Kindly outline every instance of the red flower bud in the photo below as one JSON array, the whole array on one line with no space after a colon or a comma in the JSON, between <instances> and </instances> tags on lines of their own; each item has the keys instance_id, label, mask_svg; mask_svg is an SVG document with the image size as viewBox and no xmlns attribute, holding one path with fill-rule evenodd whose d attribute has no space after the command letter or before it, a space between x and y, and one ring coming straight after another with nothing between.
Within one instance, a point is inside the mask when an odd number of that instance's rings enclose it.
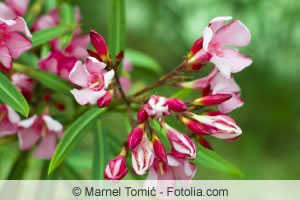
<instances>
[{"instance_id":1,"label":"red flower bud","mask_svg":"<svg viewBox=\"0 0 300 200\"><path fill-rule=\"evenodd\" d=\"M126 176L128 172L128 169L126 165L126 161L124 157L125 156L120 155L118 156L112 160L110 160L105 170L104 175L105 178L111 180L119 180Z\"/></svg>"},{"instance_id":2,"label":"red flower bud","mask_svg":"<svg viewBox=\"0 0 300 200\"><path fill-rule=\"evenodd\" d=\"M208 149L213 150L213 148L209 141L205 139L199 135L196 137L196 138L200 145Z\"/></svg>"},{"instance_id":3,"label":"red flower bud","mask_svg":"<svg viewBox=\"0 0 300 200\"><path fill-rule=\"evenodd\" d=\"M196 134L203 135L207 135L208 133L205 126L202 124L194 120L186 118L182 116L179 119L190 131Z\"/></svg>"},{"instance_id":4,"label":"red flower bud","mask_svg":"<svg viewBox=\"0 0 300 200\"><path fill-rule=\"evenodd\" d=\"M123 60L124 56L124 51L121 51L117 54L116 59L117 62L121 62Z\"/></svg>"},{"instance_id":5,"label":"red flower bud","mask_svg":"<svg viewBox=\"0 0 300 200\"><path fill-rule=\"evenodd\" d=\"M142 108L138 111L137 116L138 122L141 123L145 122L148 118L149 117L148 114L144 108Z\"/></svg>"},{"instance_id":6,"label":"red flower bud","mask_svg":"<svg viewBox=\"0 0 300 200\"><path fill-rule=\"evenodd\" d=\"M167 101L168 108L175 112L182 112L186 111L187 107L183 101L179 99L173 98L169 98Z\"/></svg>"},{"instance_id":7,"label":"red flower bud","mask_svg":"<svg viewBox=\"0 0 300 200\"><path fill-rule=\"evenodd\" d=\"M233 96L230 94L213 94L215 95L210 95L202 97L197 99L192 102L193 105L217 105L222 103L230 99Z\"/></svg>"},{"instance_id":8,"label":"red flower bud","mask_svg":"<svg viewBox=\"0 0 300 200\"><path fill-rule=\"evenodd\" d=\"M92 57L96 58L98 61L103 62L102 58L95 52L89 49L87 49L88 54Z\"/></svg>"},{"instance_id":9,"label":"red flower bud","mask_svg":"<svg viewBox=\"0 0 300 200\"><path fill-rule=\"evenodd\" d=\"M107 106L111 103L112 99L112 93L110 92L106 92L106 94L102 97L99 99L98 98L97 104L99 108L102 108Z\"/></svg>"},{"instance_id":10,"label":"red flower bud","mask_svg":"<svg viewBox=\"0 0 300 200\"><path fill-rule=\"evenodd\" d=\"M141 142L143 138L144 134L144 124L139 124L138 126L131 131L128 137L128 148L131 150L138 146Z\"/></svg>"},{"instance_id":11,"label":"red flower bud","mask_svg":"<svg viewBox=\"0 0 300 200\"><path fill-rule=\"evenodd\" d=\"M153 135L152 141L155 154L159 159L166 163L167 161L167 154L164 146L157 136L158 135L154 134Z\"/></svg>"},{"instance_id":12,"label":"red flower bud","mask_svg":"<svg viewBox=\"0 0 300 200\"><path fill-rule=\"evenodd\" d=\"M105 55L109 54L108 53L108 51L106 43L103 37L95 31L94 30L90 30L90 33L89 31L91 42L92 44L100 56Z\"/></svg>"},{"instance_id":13,"label":"red flower bud","mask_svg":"<svg viewBox=\"0 0 300 200\"><path fill-rule=\"evenodd\" d=\"M203 45L203 37L199 38L201 39L196 40L192 47L188 56L190 58L195 54L201 49L202 49Z\"/></svg>"}]
</instances>

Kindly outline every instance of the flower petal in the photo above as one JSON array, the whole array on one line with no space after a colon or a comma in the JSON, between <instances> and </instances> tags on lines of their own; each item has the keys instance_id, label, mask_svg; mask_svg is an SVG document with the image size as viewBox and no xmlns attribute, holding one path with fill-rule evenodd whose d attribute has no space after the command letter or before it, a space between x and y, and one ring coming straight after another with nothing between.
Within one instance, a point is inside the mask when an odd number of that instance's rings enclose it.
<instances>
[{"instance_id":1,"label":"flower petal","mask_svg":"<svg viewBox=\"0 0 300 200\"><path fill-rule=\"evenodd\" d=\"M90 39L88 35L83 35L85 36L78 36L74 37L70 43L66 48L66 52L70 53L70 54L78 59L85 58L88 56L88 53L86 49L90 41Z\"/></svg>"},{"instance_id":2,"label":"flower petal","mask_svg":"<svg viewBox=\"0 0 300 200\"><path fill-rule=\"evenodd\" d=\"M52 132L48 132L48 134L44 137L42 139L40 144L39 144L37 149L34 154L34 157L41 158L50 159L52 156L55 150L56 146L56 134Z\"/></svg>"},{"instance_id":3,"label":"flower petal","mask_svg":"<svg viewBox=\"0 0 300 200\"><path fill-rule=\"evenodd\" d=\"M74 96L76 100L80 105L84 105L89 103L90 104L96 104L98 99L102 97L106 94L106 90L94 91L87 88L85 89L80 89L82 90L75 89L71 90L71 92Z\"/></svg>"},{"instance_id":4,"label":"flower petal","mask_svg":"<svg viewBox=\"0 0 300 200\"><path fill-rule=\"evenodd\" d=\"M8 113L8 118L11 123L19 123L20 121L20 117L10 106L6 106Z\"/></svg>"},{"instance_id":5,"label":"flower petal","mask_svg":"<svg viewBox=\"0 0 300 200\"><path fill-rule=\"evenodd\" d=\"M240 71L252 64L252 59L246 56L241 54L237 51L233 49L223 49L222 52L222 57L228 59L230 63L231 68L231 72L235 73Z\"/></svg>"},{"instance_id":6,"label":"flower petal","mask_svg":"<svg viewBox=\"0 0 300 200\"><path fill-rule=\"evenodd\" d=\"M37 115L35 115L25 120L22 120L19 124L20 127L27 128L31 127L34 123L37 118Z\"/></svg>"},{"instance_id":7,"label":"flower petal","mask_svg":"<svg viewBox=\"0 0 300 200\"><path fill-rule=\"evenodd\" d=\"M106 67L106 64L102 62L99 62L96 58L92 57L88 57L86 60L86 64L88 72L91 74L100 74L102 70Z\"/></svg>"},{"instance_id":8,"label":"flower petal","mask_svg":"<svg viewBox=\"0 0 300 200\"><path fill-rule=\"evenodd\" d=\"M239 96L235 95L233 95L232 98L224 102L218 106L219 110L223 113L228 113L234 110L235 109L240 107L243 106L244 102L243 101Z\"/></svg>"},{"instance_id":9,"label":"flower petal","mask_svg":"<svg viewBox=\"0 0 300 200\"><path fill-rule=\"evenodd\" d=\"M42 117L45 122L47 126L48 130L56 132L62 131L63 129L63 125L59 122L55 120L48 115L43 115Z\"/></svg>"},{"instance_id":10,"label":"flower petal","mask_svg":"<svg viewBox=\"0 0 300 200\"><path fill-rule=\"evenodd\" d=\"M31 148L34 144L36 144L40 137L40 133L39 129L35 126L28 128L23 128L19 129L18 134L19 141L19 145L21 150L27 150Z\"/></svg>"},{"instance_id":11,"label":"flower petal","mask_svg":"<svg viewBox=\"0 0 300 200\"><path fill-rule=\"evenodd\" d=\"M12 31L15 31L25 34L27 37L32 38L32 36L25 21L22 17L17 17L16 19L15 17L15 21L16 23L12 26L8 28Z\"/></svg>"},{"instance_id":12,"label":"flower petal","mask_svg":"<svg viewBox=\"0 0 300 200\"><path fill-rule=\"evenodd\" d=\"M0 46L0 66L1 64L4 68L8 69L11 69L12 65L12 58L8 48L6 46L2 46L1 48Z\"/></svg>"},{"instance_id":13,"label":"flower petal","mask_svg":"<svg viewBox=\"0 0 300 200\"><path fill-rule=\"evenodd\" d=\"M0 2L0 18L5 19L15 19L13 18L17 17L16 13L13 11L14 10L5 4L6 3Z\"/></svg>"},{"instance_id":14,"label":"flower petal","mask_svg":"<svg viewBox=\"0 0 300 200\"><path fill-rule=\"evenodd\" d=\"M224 26L224 22L227 21L231 20L233 18L230 16L218 16L220 17L216 17L210 21L209 25L209 29L210 27L214 33L220 29L220 28Z\"/></svg>"},{"instance_id":15,"label":"flower petal","mask_svg":"<svg viewBox=\"0 0 300 200\"><path fill-rule=\"evenodd\" d=\"M8 47L13 58L17 58L26 51L30 49L32 46L32 42L26 38L22 35L18 33L14 32L12 32L10 36L10 38L6 43L7 47Z\"/></svg>"},{"instance_id":16,"label":"flower petal","mask_svg":"<svg viewBox=\"0 0 300 200\"><path fill-rule=\"evenodd\" d=\"M27 10L29 2L29 0L6 0L7 4L16 11L18 15L23 16L24 16L24 15Z\"/></svg>"},{"instance_id":17,"label":"flower petal","mask_svg":"<svg viewBox=\"0 0 300 200\"><path fill-rule=\"evenodd\" d=\"M231 63L229 59L228 61L228 59L217 56L212 56L211 60L210 61L216 65L216 66L223 75L225 77L228 79L230 79L232 70L231 67Z\"/></svg>"},{"instance_id":18,"label":"flower petal","mask_svg":"<svg viewBox=\"0 0 300 200\"><path fill-rule=\"evenodd\" d=\"M88 84L89 74L87 70L85 65L83 65L81 61L77 61L74 66L69 75L69 78L71 82L79 86L84 87L88 87Z\"/></svg>"},{"instance_id":19,"label":"flower petal","mask_svg":"<svg viewBox=\"0 0 300 200\"><path fill-rule=\"evenodd\" d=\"M208 52L208 48L209 44L211 41L213 37L213 32L211 28L207 27L206 26L203 32L203 49L207 52Z\"/></svg>"},{"instance_id":20,"label":"flower petal","mask_svg":"<svg viewBox=\"0 0 300 200\"><path fill-rule=\"evenodd\" d=\"M218 30L214 37L212 42L215 43L215 42L220 44L223 46L229 45L230 46L245 46L249 44L251 39L251 37L250 33L248 29L243 23L238 20L236 20Z\"/></svg>"},{"instance_id":21,"label":"flower petal","mask_svg":"<svg viewBox=\"0 0 300 200\"><path fill-rule=\"evenodd\" d=\"M107 88L111 80L113 79L114 75L114 70L112 70L104 74L104 80L105 88Z\"/></svg>"}]
</instances>

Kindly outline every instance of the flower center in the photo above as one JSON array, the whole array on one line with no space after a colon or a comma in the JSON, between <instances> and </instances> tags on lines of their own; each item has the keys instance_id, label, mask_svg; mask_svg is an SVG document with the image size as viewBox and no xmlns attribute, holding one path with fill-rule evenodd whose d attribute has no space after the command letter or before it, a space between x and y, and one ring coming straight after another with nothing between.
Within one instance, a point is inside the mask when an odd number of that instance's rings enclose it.
<instances>
[{"instance_id":1,"label":"flower center","mask_svg":"<svg viewBox=\"0 0 300 200\"><path fill-rule=\"evenodd\" d=\"M88 82L88 84L89 88L95 91L99 91L99 90L103 89L104 85L104 80L103 76L97 74L93 74L93 76L92 74Z\"/></svg>"},{"instance_id":2,"label":"flower center","mask_svg":"<svg viewBox=\"0 0 300 200\"><path fill-rule=\"evenodd\" d=\"M43 124L42 127L41 132L41 136L44 137L47 135L47 129L46 124Z\"/></svg>"}]
</instances>

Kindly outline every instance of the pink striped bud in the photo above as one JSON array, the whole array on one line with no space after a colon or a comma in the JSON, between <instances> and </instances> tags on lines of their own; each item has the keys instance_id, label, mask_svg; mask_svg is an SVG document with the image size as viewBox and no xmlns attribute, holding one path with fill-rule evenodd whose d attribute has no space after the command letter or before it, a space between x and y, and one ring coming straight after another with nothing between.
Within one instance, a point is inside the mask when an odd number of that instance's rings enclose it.
<instances>
[{"instance_id":1,"label":"pink striped bud","mask_svg":"<svg viewBox=\"0 0 300 200\"><path fill-rule=\"evenodd\" d=\"M198 115L190 113L191 114L191 118L199 122L204 125L206 130L213 136L219 138L219 139L230 140L237 138L238 136L242 134L242 130L240 128L235 122L233 119L228 116L224 114L206 115Z\"/></svg>"},{"instance_id":2,"label":"pink striped bud","mask_svg":"<svg viewBox=\"0 0 300 200\"><path fill-rule=\"evenodd\" d=\"M172 147L172 155L173 155L178 158L187 159L193 159L196 157L197 151L197 147L194 143L191 138L186 135L181 133L175 129L169 126L168 124L164 123L163 126L166 130L167 132L167 136L169 140Z\"/></svg>"},{"instance_id":3,"label":"pink striped bud","mask_svg":"<svg viewBox=\"0 0 300 200\"><path fill-rule=\"evenodd\" d=\"M154 160L154 155L152 143L150 142L146 136L145 135L142 141L137 147L132 150L132 166L133 170L136 175L142 175L146 174L146 173L152 165Z\"/></svg>"},{"instance_id":4,"label":"pink striped bud","mask_svg":"<svg viewBox=\"0 0 300 200\"><path fill-rule=\"evenodd\" d=\"M112 160L110 160L105 170L104 175L105 178L111 180L119 180L126 176L128 172L128 169L126 165L126 161L124 156L122 155L120 155L118 156Z\"/></svg>"},{"instance_id":5,"label":"pink striped bud","mask_svg":"<svg viewBox=\"0 0 300 200\"><path fill-rule=\"evenodd\" d=\"M90 39L92 44L98 53L101 57L108 54L108 51L106 43L103 37L95 31L94 30L90 30L89 35L90 33Z\"/></svg>"},{"instance_id":6,"label":"pink striped bud","mask_svg":"<svg viewBox=\"0 0 300 200\"><path fill-rule=\"evenodd\" d=\"M155 154L159 159L166 163L167 161L167 154L164 146L160 140L154 132L153 134L152 141Z\"/></svg>"},{"instance_id":7,"label":"pink striped bud","mask_svg":"<svg viewBox=\"0 0 300 200\"><path fill-rule=\"evenodd\" d=\"M170 98L167 100L167 104L169 108L170 109L175 112L182 112L186 111L187 107L184 102L185 101L183 101L179 99L174 98Z\"/></svg>"},{"instance_id":8,"label":"pink striped bud","mask_svg":"<svg viewBox=\"0 0 300 200\"><path fill-rule=\"evenodd\" d=\"M215 95L210 95L202 97L197 99L192 102L193 105L217 105L222 103L230 99L233 96L230 94L213 94Z\"/></svg>"},{"instance_id":9,"label":"pink striped bud","mask_svg":"<svg viewBox=\"0 0 300 200\"><path fill-rule=\"evenodd\" d=\"M108 91L104 96L99 99L98 98L97 104L99 108L103 108L107 106L111 103L112 99L112 91Z\"/></svg>"},{"instance_id":10,"label":"pink striped bud","mask_svg":"<svg viewBox=\"0 0 300 200\"><path fill-rule=\"evenodd\" d=\"M131 131L128 137L128 148L131 150L138 146L141 142L143 138L145 131L144 133L144 129L145 125L143 124L139 124L138 126Z\"/></svg>"},{"instance_id":11,"label":"pink striped bud","mask_svg":"<svg viewBox=\"0 0 300 200\"><path fill-rule=\"evenodd\" d=\"M142 108L138 111L137 116L138 122L141 123L145 122L148 118L149 117L148 114L144 108Z\"/></svg>"},{"instance_id":12,"label":"pink striped bud","mask_svg":"<svg viewBox=\"0 0 300 200\"><path fill-rule=\"evenodd\" d=\"M179 119L190 131L196 134L203 135L207 135L208 133L204 125L194 120L186 118L186 117L181 116Z\"/></svg>"}]
</instances>

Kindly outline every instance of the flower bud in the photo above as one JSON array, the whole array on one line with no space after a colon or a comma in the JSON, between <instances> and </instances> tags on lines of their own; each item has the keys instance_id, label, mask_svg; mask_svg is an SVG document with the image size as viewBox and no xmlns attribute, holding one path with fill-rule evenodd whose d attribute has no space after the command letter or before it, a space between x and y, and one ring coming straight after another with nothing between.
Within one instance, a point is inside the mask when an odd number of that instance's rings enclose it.
<instances>
[{"instance_id":1,"label":"flower bud","mask_svg":"<svg viewBox=\"0 0 300 200\"><path fill-rule=\"evenodd\" d=\"M179 132L165 123L163 125L167 132L167 136L169 140L172 147L172 153L175 157L185 159L193 159L196 157L197 149L196 145L194 143L191 138L186 135Z\"/></svg>"},{"instance_id":2,"label":"flower bud","mask_svg":"<svg viewBox=\"0 0 300 200\"><path fill-rule=\"evenodd\" d=\"M203 37L199 38L201 39L196 40L191 49L188 55L188 58L190 58L194 55L201 49L202 49L203 45Z\"/></svg>"},{"instance_id":3,"label":"flower bud","mask_svg":"<svg viewBox=\"0 0 300 200\"><path fill-rule=\"evenodd\" d=\"M144 175L152 165L154 160L154 155L152 143L150 142L146 136L145 135L142 141L137 147L132 150L132 166L133 170L136 175Z\"/></svg>"},{"instance_id":4,"label":"flower bud","mask_svg":"<svg viewBox=\"0 0 300 200\"><path fill-rule=\"evenodd\" d=\"M96 58L98 61L103 62L102 58L95 52L89 49L87 49L88 54L92 57Z\"/></svg>"},{"instance_id":5,"label":"flower bud","mask_svg":"<svg viewBox=\"0 0 300 200\"><path fill-rule=\"evenodd\" d=\"M94 30L90 30L90 33L89 31L91 42L92 44L98 53L101 57L108 54L108 51L106 43L103 37L95 31Z\"/></svg>"},{"instance_id":6,"label":"flower bud","mask_svg":"<svg viewBox=\"0 0 300 200\"><path fill-rule=\"evenodd\" d=\"M166 163L167 161L167 154L164 146L160 140L154 132L153 134L152 141L155 154L159 159Z\"/></svg>"},{"instance_id":7,"label":"flower bud","mask_svg":"<svg viewBox=\"0 0 300 200\"><path fill-rule=\"evenodd\" d=\"M145 132L144 131L144 127L145 125L143 124L139 124L138 126L131 131L128 137L128 148L131 150L138 146L141 142L143 138Z\"/></svg>"},{"instance_id":8,"label":"flower bud","mask_svg":"<svg viewBox=\"0 0 300 200\"><path fill-rule=\"evenodd\" d=\"M179 119L190 131L196 134L203 135L207 135L208 133L204 125L194 120L186 118L186 117L181 116Z\"/></svg>"},{"instance_id":9,"label":"flower bud","mask_svg":"<svg viewBox=\"0 0 300 200\"><path fill-rule=\"evenodd\" d=\"M116 59L117 63L121 62L123 60L124 56L124 51L121 51L117 54Z\"/></svg>"},{"instance_id":10,"label":"flower bud","mask_svg":"<svg viewBox=\"0 0 300 200\"><path fill-rule=\"evenodd\" d=\"M183 101L179 99L174 98L170 98L167 100L167 104L169 108L170 109L175 112L182 112L186 111L187 107Z\"/></svg>"},{"instance_id":11,"label":"flower bud","mask_svg":"<svg viewBox=\"0 0 300 200\"><path fill-rule=\"evenodd\" d=\"M237 126L237 125L233 119L228 116L224 114L214 115L201 115L191 114L193 119L203 124L204 125L206 130L213 136L222 139L227 140L231 140L236 138L243 133L239 126Z\"/></svg>"},{"instance_id":12,"label":"flower bud","mask_svg":"<svg viewBox=\"0 0 300 200\"><path fill-rule=\"evenodd\" d=\"M199 135L197 135L196 138L200 145L208 149L213 150L213 148L209 141L208 141Z\"/></svg>"},{"instance_id":13,"label":"flower bud","mask_svg":"<svg viewBox=\"0 0 300 200\"><path fill-rule=\"evenodd\" d=\"M112 92L110 91L108 91L104 96L99 99L98 98L97 104L99 108L102 108L107 106L111 103L112 99Z\"/></svg>"},{"instance_id":14,"label":"flower bud","mask_svg":"<svg viewBox=\"0 0 300 200\"><path fill-rule=\"evenodd\" d=\"M126 165L126 161L124 156L122 155L120 155L118 156L112 160L110 160L105 170L104 175L105 178L111 180L119 180L126 176L128 172L128 169Z\"/></svg>"},{"instance_id":15,"label":"flower bud","mask_svg":"<svg viewBox=\"0 0 300 200\"><path fill-rule=\"evenodd\" d=\"M207 106L212 105L217 105L222 103L230 99L233 96L230 94L213 94L215 95L210 95L202 97L197 99L192 102L193 105L203 105Z\"/></svg>"},{"instance_id":16,"label":"flower bud","mask_svg":"<svg viewBox=\"0 0 300 200\"><path fill-rule=\"evenodd\" d=\"M142 108L138 111L137 116L138 122L141 123L145 122L148 118L149 117L148 114L144 108Z\"/></svg>"}]
</instances>

